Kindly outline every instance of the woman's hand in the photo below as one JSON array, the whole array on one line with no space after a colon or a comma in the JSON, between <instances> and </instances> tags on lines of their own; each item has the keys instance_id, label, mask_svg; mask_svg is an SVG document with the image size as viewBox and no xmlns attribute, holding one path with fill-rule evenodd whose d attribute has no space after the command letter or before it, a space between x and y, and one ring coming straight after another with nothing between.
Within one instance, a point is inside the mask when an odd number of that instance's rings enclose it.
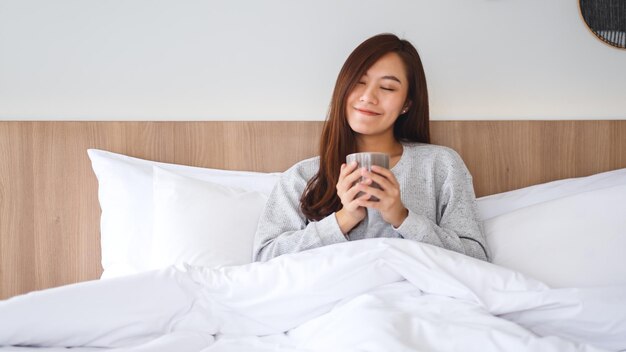
<instances>
[{"instance_id":1,"label":"woman's hand","mask_svg":"<svg viewBox=\"0 0 626 352\"><path fill-rule=\"evenodd\" d=\"M366 211L363 207L359 205L359 201L364 197L368 198L368 194L362 194L357 199L356 195L360 190L358 187L359 183L357 182L361 177L361 171L357 169L357 163L353 162L348 165L342 163L338 182L336 186L337 193L343 206L335 215L341 231L345 235L361 221L366 217Z\"/></svg>"},{"instance_id":2,"label":"woman's hand","mask_svg":"<svg viewBox=\"0 0 626 352\"><path fill-rule=\"evenodd\" d=\"M355 186L358 190L366 193L367 197L360 197L355 201L359 206L364 207L377 209L385 221L397 228L402 224L408 215L408 211L404 206L400 197L400 189L398 181L390 170L379 166L372 165L372 173L362 168L360 176L364 177L366 182L359 183ZM372 181L379 185L381 189L372 187ZM370 200L370 196L378 197L378 200Z\"/></svg>"}]
</instances>

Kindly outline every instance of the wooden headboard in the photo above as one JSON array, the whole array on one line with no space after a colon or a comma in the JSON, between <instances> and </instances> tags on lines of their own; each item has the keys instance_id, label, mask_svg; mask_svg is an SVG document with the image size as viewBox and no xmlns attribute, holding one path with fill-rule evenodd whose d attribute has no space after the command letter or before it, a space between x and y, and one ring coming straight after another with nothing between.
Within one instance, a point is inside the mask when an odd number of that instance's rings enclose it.
<instances>
[{"instance_id":1,"label":"wooden headboard","mask_svg":"<svg viewBox=\"0 0 626 352\"><path fill-rule=\"evenodd\" d=\"M0 299L34 290L98 278L102 271L100 263L99 224L100 210L97 197L97 182L86 153L87 148L97 148L147 159L205 167L261 171L282 171L301 159L316 155L322 122L12 122L0 121ZM478 197L558 179L590 175L599 172L626 167L626 120L613 121L435 121L431 123L433 143L452 147L460 153L474 177L474 184Z\"/></svg>"}]
</instances>

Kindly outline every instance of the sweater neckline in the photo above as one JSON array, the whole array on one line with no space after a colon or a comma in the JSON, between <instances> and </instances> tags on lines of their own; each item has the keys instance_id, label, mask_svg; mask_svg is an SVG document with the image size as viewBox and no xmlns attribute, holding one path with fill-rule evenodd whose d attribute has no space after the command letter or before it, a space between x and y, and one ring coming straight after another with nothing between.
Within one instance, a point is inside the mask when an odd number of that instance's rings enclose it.
<instances>
[{"instance_id":1,"label":"sweater neckline","mask_svg":"<svg viewBox=\"0 0 626 352\"><path fill-rule=\"evenodd\" d=\"M393 172L395 170L399 169L399 166L403 163L404 159L406 159L407 146L406 144L401 142L402 148L403 148L402 153L398 162L389 170Z\"/></svg>"}]
</instances>

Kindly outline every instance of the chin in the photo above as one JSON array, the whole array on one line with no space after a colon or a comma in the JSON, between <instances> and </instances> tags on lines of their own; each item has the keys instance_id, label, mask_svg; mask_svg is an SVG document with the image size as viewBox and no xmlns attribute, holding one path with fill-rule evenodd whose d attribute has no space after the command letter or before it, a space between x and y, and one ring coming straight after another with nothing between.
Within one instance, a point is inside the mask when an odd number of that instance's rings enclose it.
<instances>
[{"instance_id":1,"label":"chin","mask_svg":"<svg viewBox=\"0 0 626 352\"><path fill-rule=\"evenodd\" d=\"M357 134L367 136L371 136L378 135L382 134L380 130L376 129L360 128L356 128L358 129L351 129Z\"/></svg>"},{"instance_id":2,"label":"chin","mask_svg":"<svg viewBox=\"0 0 626 352\"><path fill-rule=\"evenodd\" d=\"M352 130L353 131L358 134L371 134L372 132L372 128L369 128L360 123L355 123L357 124L349 124L349 125Z\"/></svg>"},{"instance_id":3,"label":"chin","mask_svg":"<svg viewBox=\"0 0 626 352\"><path fill-rule=\"evenodd\" d=\"M350 128L356 133L358 134L365 135L374 135L382 133L385 129L380 127L376 124L368 123L357 122L353 123L349 123Z\"/></svg>"}]
</instances>

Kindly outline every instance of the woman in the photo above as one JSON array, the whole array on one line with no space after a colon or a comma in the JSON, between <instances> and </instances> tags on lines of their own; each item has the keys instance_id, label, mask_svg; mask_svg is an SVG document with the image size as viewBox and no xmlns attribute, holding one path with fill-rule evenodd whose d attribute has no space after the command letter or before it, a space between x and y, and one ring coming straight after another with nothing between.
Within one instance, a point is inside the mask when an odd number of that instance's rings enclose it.
<instances>
[{"instance_id":1,"label":"woman","mask_svg":"<svg viewBox=\"0 0 626 352\"><path fill-rule=\"evenodd\" d=\"M391 34L381 34L366 40L352 52L339 73L320 143L320 156L299 162L284 173L271 195L257 230L254 249L255 259L264 261L280 255L345 241L377 237L399 237L439 246L488 261L488 248L478 220L471 176L458 154L449 148L429 144L429 113L426 81L420 58L416 50L409 42ZM371 172L358 168L355 163L346 165L344 161L347 155L356 152L382 152L390 155L390 169L373 166ZM379 184L381 189L372 187L372 183Z\"/></svg>"}]
</instances>

